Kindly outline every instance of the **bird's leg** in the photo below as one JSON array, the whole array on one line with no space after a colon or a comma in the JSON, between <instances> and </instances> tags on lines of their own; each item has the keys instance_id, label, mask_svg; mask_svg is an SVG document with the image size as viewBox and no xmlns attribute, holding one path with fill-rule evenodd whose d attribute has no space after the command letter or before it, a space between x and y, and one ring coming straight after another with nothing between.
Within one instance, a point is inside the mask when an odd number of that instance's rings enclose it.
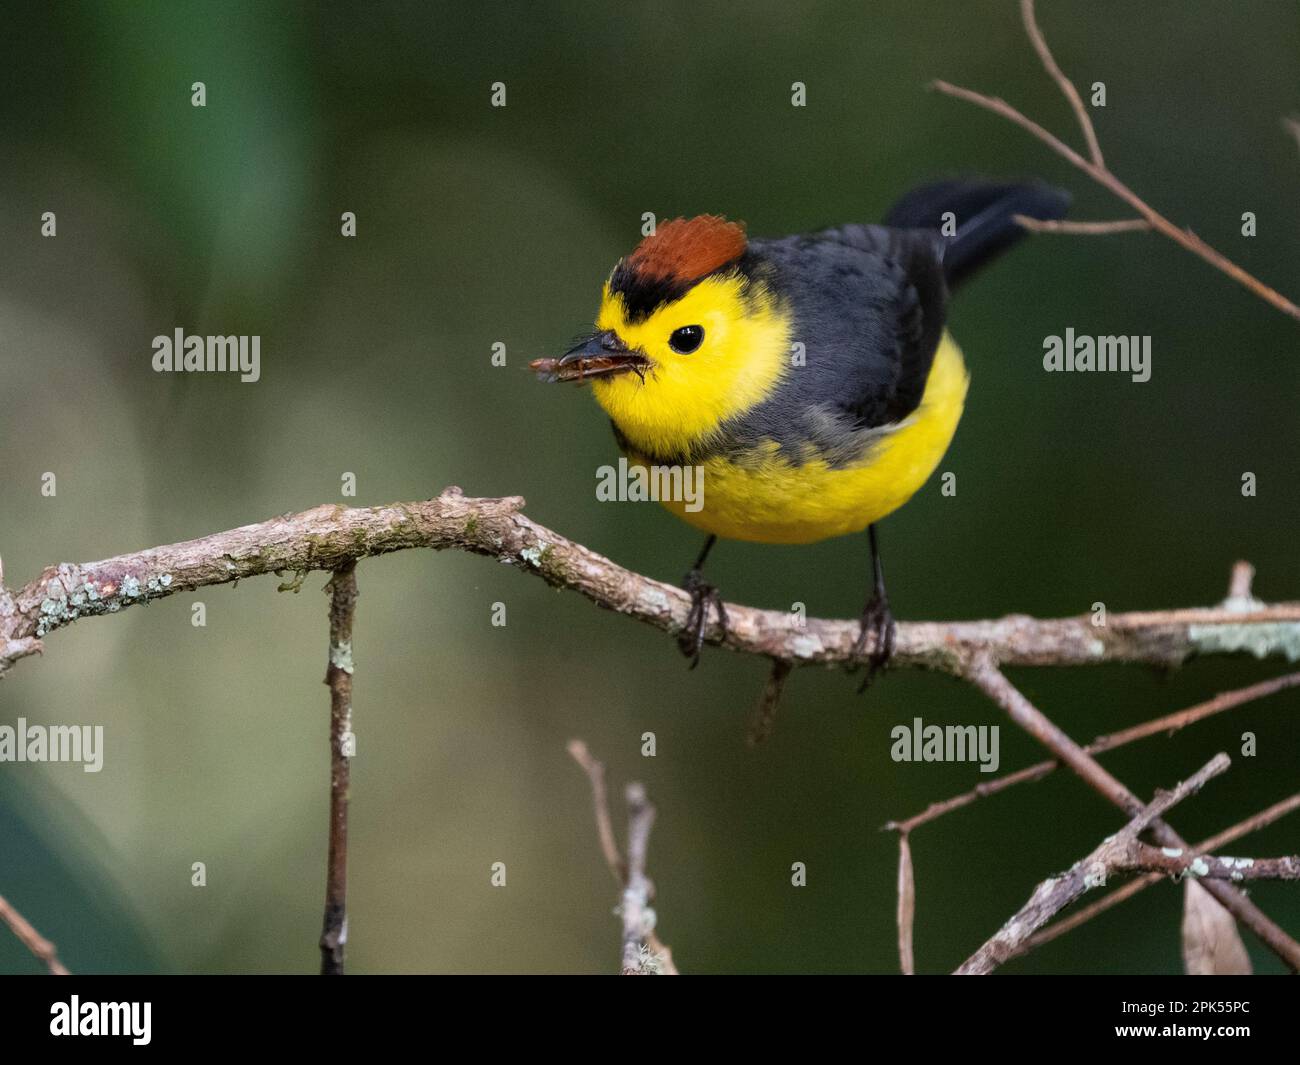
<instances>
[{"instance_id":1,"label":"bird's leg","mask_svg":"<svg viewBox=\"0 0 1300 1065\"><path fill-rule=\"evenodd\" d=\"M690 668L694 669L699 663L708 622L709 606L713 606L723 633L727 630L727 617L724 605L717 588L705 579L702 572L703 565L716 539L716 535L709 535L691 570L685 575L682 586L691 596L692 602L686 625L678 637L678 645L683 654L692 659Z\"/></svg>"},{"instance_id":2,"label":"bird's leg","mask_svg":"<svg viewBox=\"0 0 1300 1065\"><path fill-rule=\"evenodd\" d=\"M860 666L859 658L867 644L869 636L874 636L873 649L868 659L868 672L858 690L860 694L868 687L879 670L884 667L893 653L895 636L895 623L889 604L884 582L883 569L878 544L876 527L873 523L868 529L873 575L872 591L861 616L861 629L852 651L850 673Z\"/></svg>"}]
</instances>

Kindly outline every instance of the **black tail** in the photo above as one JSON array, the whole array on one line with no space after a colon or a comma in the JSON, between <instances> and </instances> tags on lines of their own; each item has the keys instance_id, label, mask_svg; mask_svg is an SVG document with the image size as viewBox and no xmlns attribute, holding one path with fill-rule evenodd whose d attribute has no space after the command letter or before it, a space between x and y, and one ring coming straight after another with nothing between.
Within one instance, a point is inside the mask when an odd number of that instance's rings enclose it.
<instances>
[{"instance_id":1,"label":"black tail","mask_svg":"<svg viewBox=\"0 0 1300 1065\"><path fill-rule=\"evenodd\" d=\"M1026 231L1012 219L1018 213L1040 220L1055 220L1064 217L1072 200L1068 192L1042 183L999 184L968 180L953 180L915 188L894 205L884 220L886 225L899 228L945 229L946 214L955 216L955 235L948 237L943 262L945 275L950 287L956 287L968 276L1018 242ZM950 223L946 228L950 234L954 230Z\"/></svg>"}]
</instances>

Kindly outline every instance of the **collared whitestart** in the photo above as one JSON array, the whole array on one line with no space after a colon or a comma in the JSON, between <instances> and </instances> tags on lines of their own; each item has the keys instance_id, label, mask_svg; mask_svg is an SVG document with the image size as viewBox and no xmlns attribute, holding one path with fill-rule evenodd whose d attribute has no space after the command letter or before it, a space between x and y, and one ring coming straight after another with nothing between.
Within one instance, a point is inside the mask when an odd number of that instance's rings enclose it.
<instances>
[{"instance_id":1,"label":"collared whitestart","mask_svg":"<svg viewBox=\"0 0 1300 1065\"><path fill-rule=\"evenodd\" d=\"M873 640L867 682L892 653L894 624L885 589L875 524L910 499L935 469L953 437L965 400L969 378L962 354L945 327L949 292L1025 234L1015 215L1048 221L1065 215L1069 194L1040 183L999 183L959 180L918 187L895 205L881 225L852 224L784 238L747 240L743 226L712 215L667 221L616 265L604 288L594 330L561 358L536 360L530 365L548 381L590 381L596 400L610 417L618 444L631 463L646 466L699 466L704 474L702 507L689 511L681 500L664 501L671 511L709 535L685 582L693 607L679 644L697 665L712 604L723 632L727 621L719 592L701 576L705 560L717 537L772 543L805 543L868 529L873 574L855 657Z\"/></svg>"}]
</instances>

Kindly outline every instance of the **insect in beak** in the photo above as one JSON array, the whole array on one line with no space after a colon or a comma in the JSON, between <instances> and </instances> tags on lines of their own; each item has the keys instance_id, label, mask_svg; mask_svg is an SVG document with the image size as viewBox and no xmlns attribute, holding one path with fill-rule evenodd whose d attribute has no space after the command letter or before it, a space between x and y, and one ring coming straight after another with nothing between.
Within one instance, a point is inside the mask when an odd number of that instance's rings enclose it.
<instances>
[{"instance_id":1,"label":"insect in beak","mask_svg":"<svg viewBox=\"0 0 1300 1065\"><path fill-rule=\"evenodd\" d=\"M544 358L531 361L530 366L544 381L582 381L590 378L614 376L626 372L634 372L644 380L644 373L650 366L650 362L641 351L629 348L614 331L605 330L583 337L577 345L559 359Z\"/></svg>"}]
</instances>

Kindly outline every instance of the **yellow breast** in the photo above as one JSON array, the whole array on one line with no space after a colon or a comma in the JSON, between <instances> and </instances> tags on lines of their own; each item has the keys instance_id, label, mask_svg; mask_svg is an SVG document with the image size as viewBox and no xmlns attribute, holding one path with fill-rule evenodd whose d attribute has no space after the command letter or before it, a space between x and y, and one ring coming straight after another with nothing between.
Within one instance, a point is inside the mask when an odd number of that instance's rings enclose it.
<instances>
[{"instance_id":1,"label":"yellow breast","mask_svg":"<svg viewBox=\"0 0 1300 1065\"><path fill-rule=\"evenodd\" d=\"M876 439L860 462L833 468L820 459L795 465L781 455L774 441L742 464L713 458L703 462L703 506L694 512L687 511L683 502L667 502L666 506L685 521L705 531L726 538L771 543L806 543L859 531L905 504L934 471L951 442L963 409L969 378L959 347L945 331L932 365L921 404L898 428ZM632 455L631 463L646 464Z\"/></svg>"}]
</instances>

